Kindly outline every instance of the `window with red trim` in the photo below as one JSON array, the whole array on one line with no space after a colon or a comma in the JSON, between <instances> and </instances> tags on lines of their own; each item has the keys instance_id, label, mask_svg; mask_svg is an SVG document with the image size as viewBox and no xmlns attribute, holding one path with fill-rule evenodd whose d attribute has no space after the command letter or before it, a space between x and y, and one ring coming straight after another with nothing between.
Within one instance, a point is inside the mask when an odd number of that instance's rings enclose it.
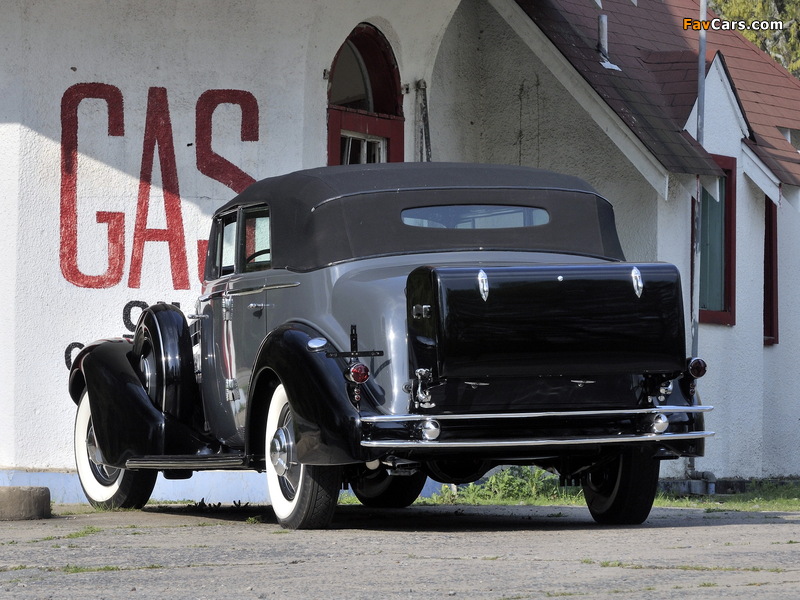
<instances>
[{"instance_id":1,"label":"window with red trim","mask_svg":"<svg viewBox=\"0 0 800 600\"><path fill-rule=\"evenodd\" d=\"M336 54L329 74L328 107L328 165L380 162L402 162L404 158L404 123L399 73L393 52L388 42L379 30L371 25L363 23L354 29Z\"/></svg>"},{"instance_id":2,"label":"window with red trim","mask_svg":"<svg viewBox=\"0 0 800 600\"><path fill-rule=\"evenodd\" d=\"M735 234L736 192L736 158L713 155L714 159L724 172L720 185L720 193L716 199L703 190L701 202L700 229L700 275L699 279L700 313L700 322L735 326L735 288L736 256L735 252L736 238Z\"/></svg>"},{"instance_id":3,"label":"window with red trim","mask_svg":"<svg viewBox=\"0 0 800 600\"><path fill-rule=\"evenodd\" d=\"M778 328L778 245L777 241L778 233L777 219L778 207L766 196L765 201L764 259L764 345L775 345L779 342Z\"/></svg>"}]
</instances>

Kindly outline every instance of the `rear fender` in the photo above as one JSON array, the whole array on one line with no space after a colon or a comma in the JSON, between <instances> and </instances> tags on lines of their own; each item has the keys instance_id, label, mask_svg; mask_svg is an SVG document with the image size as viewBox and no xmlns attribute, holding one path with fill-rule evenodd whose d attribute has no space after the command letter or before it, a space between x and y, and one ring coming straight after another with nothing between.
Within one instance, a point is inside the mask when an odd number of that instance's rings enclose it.
<instances>
[{"instance_id":1,"label":"rear fender","mask_svg":"<svg viewBox=\"0 0 800 600\"><path fill-rule=\"evenodd\" d=\"M263 452L264 423L272 390L281 382L287 390L293 412L297 452L299 461L305 464L326 465L340 465L361 462L366 459L360 445L360 424L359 413L350 399L348 384L343 375L347 365L344 359L326 357L326 351L335 351L331 345L322 350L310 351L308 343L311 339L323 337L311 327L296 323L288 323L273 331L262 344L254 371L248 428L249 452L259 454ZM369 383L362 386L362 397L373 395Z\"/></svg>"}]
</instances>

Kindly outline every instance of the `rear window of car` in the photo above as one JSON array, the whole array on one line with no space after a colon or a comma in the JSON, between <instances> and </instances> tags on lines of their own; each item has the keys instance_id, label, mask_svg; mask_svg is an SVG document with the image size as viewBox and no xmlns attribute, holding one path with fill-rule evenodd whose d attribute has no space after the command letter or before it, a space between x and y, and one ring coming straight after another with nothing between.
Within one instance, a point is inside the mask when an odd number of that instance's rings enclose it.
<instances>
[{"instance_id":1,"label":"rear window of car","mask_svg":"<svg viewBox=\"0 0 800 600\"><path fill-rule=\"evenodd\" d=\"M476 230L533 227L547 224L550 220L548 211L542 208L505 205L489 205L471 204L469 205L448 205L411 208L403 210L401 214L403 223L408 226L438 229L472 229Z\"/></svg>"}]
</instances>

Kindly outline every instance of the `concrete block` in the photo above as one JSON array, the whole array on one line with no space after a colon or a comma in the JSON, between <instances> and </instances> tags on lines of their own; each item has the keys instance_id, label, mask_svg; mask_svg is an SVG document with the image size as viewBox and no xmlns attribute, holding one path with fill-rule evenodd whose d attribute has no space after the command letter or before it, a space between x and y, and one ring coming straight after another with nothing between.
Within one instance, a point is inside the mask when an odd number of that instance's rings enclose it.
<instances>
[{"instance_id":1,"label":"concrete block","mask_svg":"<svg viewBox=\"0 0 800 600\"><path fill-rule=\"evenodd\" d=\"M7 486L0 488L0 521L39 519L49 518L51 514L50 497L50 490L46 487L27 487Z\"/></svg>"}]
</instances>

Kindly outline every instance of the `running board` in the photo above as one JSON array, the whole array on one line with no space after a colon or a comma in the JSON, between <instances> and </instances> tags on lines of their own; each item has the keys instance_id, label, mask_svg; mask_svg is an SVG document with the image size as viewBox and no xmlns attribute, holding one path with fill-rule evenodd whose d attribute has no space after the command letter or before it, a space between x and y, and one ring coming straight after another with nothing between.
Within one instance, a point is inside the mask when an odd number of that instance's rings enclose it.
<instances>
[{"instance_id":1,"label":"running board","mask_svg":"<svg viewBox=\"0 0 800 600\"><path fill-rule=\"evenodd\" d=\"M226 455L210 455L206 456L190 455L156 455L136 457L126 461L126 469L173 470L194 470L192 471L226 469L249 468L249 458L243 454L228 454Z\"/></svg>"}]
</instances>

